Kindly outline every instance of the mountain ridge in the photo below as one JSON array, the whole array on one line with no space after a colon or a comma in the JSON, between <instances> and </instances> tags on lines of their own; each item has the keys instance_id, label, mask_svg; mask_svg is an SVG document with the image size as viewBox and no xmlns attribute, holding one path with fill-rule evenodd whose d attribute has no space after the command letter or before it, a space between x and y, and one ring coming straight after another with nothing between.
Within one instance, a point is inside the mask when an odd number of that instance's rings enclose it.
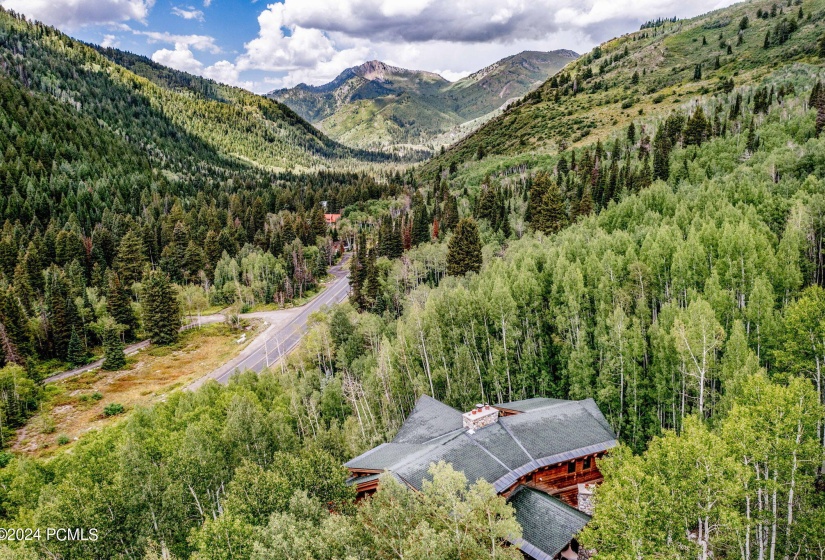
<instances>
[{"instance_id":1,"label":"mountain ridge","mask_svg":"<svg viewBox=\"0 0 825 560\"><path fill-rule=\"evenodd\" d=\"M283 103L335 140L354 147L375 149L402 144L425 146L439 136L500 109L508 101L522 96L576 57L576 53L566 49L546 52L524 51L500 60L456 81L450 81L436 73L397 67L378 60L372 60L345 70L330 82L317 86L303 84L271 91L266 95Z\"/></svg>"}]
</instances>

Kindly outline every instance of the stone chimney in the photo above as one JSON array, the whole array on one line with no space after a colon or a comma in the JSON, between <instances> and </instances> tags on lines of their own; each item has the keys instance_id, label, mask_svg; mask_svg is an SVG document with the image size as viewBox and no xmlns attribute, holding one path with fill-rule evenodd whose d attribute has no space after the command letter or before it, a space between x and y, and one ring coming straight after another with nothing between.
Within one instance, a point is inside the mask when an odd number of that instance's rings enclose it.
<instances>
[{"instance_id":1,"label":"stone chimney","mask_svg":"<svg viewBox=\"0 0 825 560\"><path fill-rule=\"evenodd\" d=\"M596 485L594 484L585 484L579 483L577 486L578 493L577 498L577 509L588 515L593 515L594 508L593 505L593 491Z\"/></svg>"},{"instance_id":2,"label":"stone chimney","mask_svg":"<svg viewBox=\"0 0 825 560\"><path fill-rule=\"evenodd\" d=\"M499 414L499 410L487 404L477 404L475 408L470 411L463 414L463 428L475 431L482 428L497 422Z\"/></svg>"}]
</instances>

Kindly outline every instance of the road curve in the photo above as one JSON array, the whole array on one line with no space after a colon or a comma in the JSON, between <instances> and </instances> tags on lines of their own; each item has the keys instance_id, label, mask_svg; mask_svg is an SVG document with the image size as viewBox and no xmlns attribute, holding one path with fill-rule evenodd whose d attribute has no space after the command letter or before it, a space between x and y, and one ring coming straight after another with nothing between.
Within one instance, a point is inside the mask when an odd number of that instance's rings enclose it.
<instances>
[{"instance_id":1,"label":"road curve","mask_svg":"<svg viewBox=\"0 0 825 560\"><path fill-rule=\"evenodd\" d=\"M288 354L300 341L307 330L307 325L310 315L320 310L322 307L339 303L345 300L349 292L348 270L345 266L347 258L346 256L340 265L331 268L330 273L336 278L326 285L326 289L304 306L275 312L252 313L244 316L267 318L274 318L272 313L279 313L279 318L284 318L283 312L293 312L285 324L281 321L273 323L236 357L186 387L187 390L195 390L211 379L225 385L235 372L251 370L258 372L277 363L280 358Z\"/></svg>"},{"instance_id":2,"label":"road curve","mask_svg":"<svg viewBox=\"0 0 825 560\"><path fill-rule=\"evenodd\" d=\"M347 264L350 255L346 253L339 264L330 268L329 273L333 276L333 280L326 284L326 289L303 306L280 310L242 314L241 318L251 318L262 319L271 325L237 356L220 367L192 383L187 389L193 390L212 378L225 384L236 370L243 371L250 369L259 372L265 367L270 366L296 346L306 331L309 316L325 305L330 305L342 302L349 292L349 272ZM101 367L103 358L84 366L56 374L44 379L43 383L60 381ZM225 320L224 314L214 314L195 319L190 324L183 326L182 330ZM148 347L151 342L144 340L128 346L124 350L127 355L135 353Z\"/></svg>"}]
</instances>

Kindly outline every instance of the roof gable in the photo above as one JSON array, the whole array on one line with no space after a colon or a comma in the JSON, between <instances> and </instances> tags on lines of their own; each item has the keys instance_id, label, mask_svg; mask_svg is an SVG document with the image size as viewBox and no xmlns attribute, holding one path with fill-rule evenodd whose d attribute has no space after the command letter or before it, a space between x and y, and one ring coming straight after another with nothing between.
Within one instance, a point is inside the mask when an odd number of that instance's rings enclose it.
<instances>
[{"instance_id":1,"label":"roof gable","mask_svg":"<svg viewBox=\"0 0 825 560\"><path fill-rule=\"evenodd\" d=\"M394 438L392 443L415 444L422 444L463 427L463 421L461 412L426 395L422 395L418 400L413 410L403 424Z\"/></svg>"},{"instance_id":2,"label":"roof gable","mask_svg":"<svg viewBox=\"0 0 825 560\"><path fill-rule=\"evenodd\" d=\"M550 560L565 548L590 520L589 516L542 492L521 485L509 500L515 511L515 516L522 528L522 538L515 540L514 544L531 556L540 560Z\"/></svg>"}]
</instances>

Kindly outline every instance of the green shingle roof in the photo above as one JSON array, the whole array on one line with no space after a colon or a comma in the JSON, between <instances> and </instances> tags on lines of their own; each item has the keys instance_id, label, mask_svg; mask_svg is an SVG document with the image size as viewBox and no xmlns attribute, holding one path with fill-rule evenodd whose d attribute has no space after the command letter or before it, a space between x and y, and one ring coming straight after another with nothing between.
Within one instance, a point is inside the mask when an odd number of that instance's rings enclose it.
<instances>
[{"instance_id":1,"label":"green shingle roof","mask_svg":"<svg viewBox=\"0 0 825 560\"><path fill-rule=\"evenodd\" d=\"M463 427L463 420L461 412L424 394L417 402L414 408L394 438L392 443L411 444L421 444Z\"/></svg>"},{"instance_id":2,"label":"green shingle roof","mask_svg":"<svg viewBox=\"0 0 825 560\"><path fill-rule=\"evenodd\" d=\"M520 485L509 500L515 511L515 516L522 528L522 539L514 539L514 544L524 552L537 560L551 560L568 545L574 536L579 533L590 520L589 516L542 492Z\"/></svg>"},{"instance_id":3,"label":"green shingle roof","mask_svg":"<svg viewBox=\"0 0 825 560\"><path fill-rule=\"evenodd\" d=\"M501 403L494 405L497 408L501 408L523 412L527 412L550 406L557 404L571 402L566 400L549 398L532 398L529 399L505 403Z\"/></svg>"}]
</instances>

